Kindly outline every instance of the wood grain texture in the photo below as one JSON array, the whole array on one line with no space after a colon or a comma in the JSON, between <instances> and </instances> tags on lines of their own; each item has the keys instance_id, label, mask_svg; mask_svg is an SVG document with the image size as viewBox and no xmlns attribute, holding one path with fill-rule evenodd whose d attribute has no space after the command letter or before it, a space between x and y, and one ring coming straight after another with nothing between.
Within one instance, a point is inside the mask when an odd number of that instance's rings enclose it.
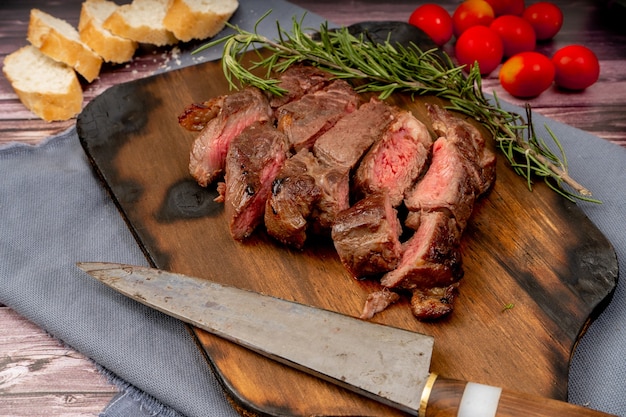
<instances>
[{"instance_id":1,"label":"wood grain texture","mask_svg":"<svg viewBox=\"0 0 626 417\"><path fill-rule=\"evenodd\" d=\"M117 391L87 358L48 335L32 323L24 319L7 307L0 307L0 415L18 417L63 415L68 416L93 416L98 414L107 404Z\"/></svg>"},{"instance_id":2,"label":"wood grain texture","mask_svg":"<svg viewBox=\"0 0 626 417\"><path fill-rule=\"evenodd\" d=\"M561 400L566 399L568 366L575 345L588 320L611 294L617 279L617 260L610 244L576 206L540 184L531 193L500 157L496 184L487 197L478 202L462 242L465 273L454 313L447 319L433 323L418 322L410 312L406 298L375 317L374 321L432 335L436 340L431 370L447 377L484 383ZM204 189L196 185L188 174L189 151L195 135L177 126L177 118L186 103L201 101L229 91L219 63L207 63L112 88L90 103L78 119L77 127L83 146L153 266L193 275L358 317L368 293L380 287L373 281L355 281L340 263L331 243L323 239L309 243L303 251L295 251L277 244L260 230L242 244L231 239L222 205L212 201L216 194L214 186ZM394 415L398 412L278 364L197 329L198 339L234 401L245 410L270 415ZM407 96L394 96L392 103L410 110L429 126L424 102L440 102L432 98L419 98L414 102ZM144 109L146 101L155 105Z\"/></svg>"}]
</instances>

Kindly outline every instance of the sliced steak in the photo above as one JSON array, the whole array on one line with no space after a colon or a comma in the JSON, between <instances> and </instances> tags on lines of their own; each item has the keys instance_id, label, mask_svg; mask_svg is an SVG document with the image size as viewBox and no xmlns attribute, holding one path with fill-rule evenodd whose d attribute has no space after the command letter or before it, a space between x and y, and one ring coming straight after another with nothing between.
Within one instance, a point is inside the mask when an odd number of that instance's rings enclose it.
<instances>
[{"instance_id":1,"label":"sliced steak","mask_svg":"<svg viewBox=\"0 0 626 417\"><path fill-rule=\"evenodd\" d=\"M308 150L304 149L292 157L286 160L282 168L272 183L271 193L266 203L264 218L265 224L268 234L284 244L298 248L302 248L306 240L309 221L314 205L321 197L322 192L317 184L316 180L310 172L309 167L318 163Z\"/></svg>"},{"instance_id":2,"label":"sliced steak","mask_svg":"<svg viewBox=\"0 0 626 417\"><path fill-rule=\"evenodd\" d=\"M494 152L487 147L483 136L476 127L466 121L435 105L429 105L428 109L430 116L433 121L433 128L438 135L446 137L451 142L457 146L464 157L466 161L466 166L477 191L476 195L481 195L489 189L495 180L496 171L495 173L496 156Z\"/></svg>"},{"instance_id":3,"label":"sliced steak","mask_svg":"<svg viewBox=\"0 0 626 417\"><path fill-rule=\"evenodd\" d=\"M232 140L226 157L224 197L225 213L230 222L230 232L234 239L242 240L249 236L263 220L266 202L274 180L284 163L287 152L287 138L270 124L256 122L246 128L236 137Z\"/></svg>"},{"instance_id":4,"label":"sliced steak","mask_svg":"<svg viewBox=\"0 0 626 417\"><path fill-rule=\"evenodd\" d=\"M458 282L445 287L434 287L426 289L417 289L413 291L411 299L411 311L415 317L423 321L430 321L438 319L449 314L453 311L455 297L457 293Z\"/></svg>"},{"instance_id":5,"label":"sliced steak","mask_svg":"<svg viewBox=\"0 0 626 417\"><path fill-rule=\"evenodd\" d=\"M280 82L279 87L287 91L283 96L272 96L270 99L270 105L274 108L280 107L288 103L301 98L306 94L312 93L321 89L328 85L331 81L331 74L321 70L316 67L307 65L292 65L279 75Z\"/></svg>"},{"instance_id":6,"label":"sliced steak","mask_svg":"<svg viewBox=\"0 0 626 417\"><path fill-rule=\"evenodd\" d=\"M320 199L314 204L312 215L312 226L311 231L316 234L324 235L329 233L336 218L339 213L349 208L350 204L350 184L349 173L337 167L330 167L320 163L316 160L316 164L310 166L310 171L316 182L317 187L320 191Z\"/></svg>"},{"instance_id":7,"label":"sliced steak","mask_svg":"<svg viewBox=\"0 0 626 417\"><path fill-rule=\"evenodd\" d=\"M313 147L313 152L320 161L330 166L341 167L349 171L353 169L372 145L379 139L393 118L392 108L387 104L377 99L373 99L360 106L358 110L342 118L334 127L318 138Z\"/></svg>"},{"instance_id":8,"label":"sliced steak","mask_svg":"<svg viewBox=\"0 0 626 417\"><path fill-rule=\"evenodd\" d=\"M441 137L435 141L432 150L432 160L429 168L421 179L412 189L408 191L405 200L406 207L412 212L405 223L408 227L415 228L416 219L414 217L425 211L444 210L454 217L459 227L463 230L472 212L476 196L476 192L468 164L458 147L445 137Z\"/></svg>"},{"instance_id":9,"label":"sliced steak","mask_svg":"<svg viewBox=\"0 0 626 417\"><path fill-rule=\"evenodd\" d=\"M222 95L200 103L193 103L187 106L179 116L178 119L180 125L187 130L192 131L200 131L205 128L207 123L218 115L224 103L226 95Z\"/></svg>"},{"instance_id":10,"label":"sliced steak","mask_svg":"<svg viewBox=\"0 0 626 417\"><path fill-rule=\"evenodd\" d=\"M358 106L360 98L348 83L342 80L335 80L325 88L309 94L305 94L302 98L290 102L280 107L276 111L278 123L278 129L284 132L289 139L294 152L304 148L310 149L318 137L335 125L342 117L354 111Z\"/></svg>"},{"instance_id":11,"label":"sliced steak","mask_svg":"<svg viewBox=\"0 0 626 417\"><path fill-rule=\"evenodd\" d=\"M421 122L409 111L394 109L394 121L388 125L382 136L367 153L357 168L354 180L355 193L360 196L384 192L388 192L393 206L398 206L404 198L406 192L414 183L422 171L427 161L432 143L431 137L425 125Z\"/></svg>"},{"instance_id":12,"label":"sliced steak","mask_svg":"<svg viewBox=\"0 0 626 417\"><path fill-rule=\"evenodd\" d=\"M207 186L223 173L226 156L231 141L247 127L256 122L268 122L273 121L273 112L266 97L259 89L252 87L247 88L226 96L217 116L209 121L194 142L191 151L189 167L190 173L200 186Z\"/></svg>"},{"instance_id":13,"label":"sliced steak","mask_svg":"<svg viewBox=\"0 0 626 417\"><path fill-rule=\"evenodd\" d=\"M386 287L412 290L417 289L426 289L451 285L463 276L462 261L459 246L461 236L454 219L441 212L427 212L422 214L419 228L409 240L403 244L403 253L397 268L385 274L381 279L381 284Z\"/></svg>"},{"instance_id":14,"label":"sliced steak","mask_svg":"<svg viewBox=\"0 0 626 417\"><path fill-rule=\"evenodd\" d=\"M399 239L401 227L396 210L392 207L388 194L380 194L366 197L338 215L332 228L331 236L335 247L343 264L355 278L360 278L386 272L395 268L400 258L402 249Z\"/></svg>"},{"instance_id":15,"label":"sliced steak","mask_svg":"<svg viewBox=\"0 0 626 417\"><path fill-rule=\"evenodd\" d=\"M361 314L359 318L367 320L372 318L376 314L386 309L390 305L396 302L400 298L399 294L391 291L385 288L385 289L368 294L368 296L365 303Z\"/></svg>"}]
</instances>

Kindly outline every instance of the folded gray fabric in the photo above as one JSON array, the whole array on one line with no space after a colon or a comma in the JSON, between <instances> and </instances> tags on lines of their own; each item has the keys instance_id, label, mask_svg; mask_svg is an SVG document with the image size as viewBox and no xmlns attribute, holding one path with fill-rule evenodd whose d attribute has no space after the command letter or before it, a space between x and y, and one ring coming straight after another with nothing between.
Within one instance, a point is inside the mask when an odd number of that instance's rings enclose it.
<instances>
[{"instance_id":1,"label":"folded gray fabric","mask_svg":"<svg viewBox=\"0 0 626 417\"><path fill-rule=\"evenodd\" d=\"M235 416L221 389L184 325L178 321L136 303L88 278L74 266L79 259L148 264L114 205L95 176L73 128L39 146L14 145L0 150L0 200L2 236L0 243L0 301L89 357L117 378L125 391L112 402L104 413L108 417L149 414L167 416ZM534 119L540 135L546 122L560 139L567 153L572 175L589 187L604 204L579 203L580 207L614 245L621 265L626 261L626 233L623 222L626 217L626 150L594 136L535 114ZM626 417L626 325L626 303L624 285L620 281L612 302L584 336L573 358L570 380L570 401ZM248 12L252 23L270 7L282 13L281 21L288 21L302 10L280 1L264 2L241 1L239 20ZM523 110L508 105L517 113Z\"/></svg>"}]
</instances>

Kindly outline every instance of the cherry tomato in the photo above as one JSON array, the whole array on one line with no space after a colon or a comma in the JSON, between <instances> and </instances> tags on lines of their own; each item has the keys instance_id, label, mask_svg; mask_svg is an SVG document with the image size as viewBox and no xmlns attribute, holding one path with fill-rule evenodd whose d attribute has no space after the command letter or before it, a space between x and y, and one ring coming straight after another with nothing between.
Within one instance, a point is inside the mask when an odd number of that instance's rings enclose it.
<instances>
[{"instance_id":1,"label":"cherry tomato","mask_svg":"<svg viewBox=\"0 0 626 417\"><path fill-rule=\"evenodd\" d=\"M424 4L416 8L410 16L409 23L421 29L439 46L443 45L451 39L453 32L453 25L451 16L444 8L436 4Z\"/></svg>"},{"instance_id":2,"label":"cherry tomato","mask_svg":"<svg viewBox=\"0 0 626 417\"><path fill-rule=\"evenodd\" d=\"M478 63L481 75L486 75L492 72L500 63L503 57L503 45L499 36L492 30L485 26L473 26L464 31L457 40L455 47L455 55L459 64L465 65L465 70L469 71L470 67L474 65L474 63Z\"/></svg>"},{"instance_id":3,"label":"cherry tomato","mask_svg":"<svg viewBox=\"0 0 626 417\"><path fill-rule=\"evenodd\" d=\"M536 97L551 86L555 77L555 69L551 60L544 55L537 52L522 52L508 59L502 66L499 73L499 77L500 83L505 90L515 97L524 98Z\"/></svg>"},{"instance_id":4,"label":"cherry tomato","mask_svg":"<svg viewBox=\"0 0 626 417\"><path fill-rule=\"evenodd\" d=\"M493 10L496 17L506 15L512 15L521 16L525 8L524 0L485 0L490 4Z\"/></svg>"},{"instance_id":5,"label":"cherry tomato","mask_svg":"<svg viewBox=\"0 0 626 417\"><path fill-rule=\"evenodd\" d=\"M592 85L599 79L600 69L598 58L589 48L579 45L570 45L560 49L553 55L552 60L555 67L555 81L556 85L562 88L572 90L582 90Z\"/></svg>"},{"instance_id":6,"label":"cherry tomato","mask_svg":"<svg viewBox=\"0 0 626 417\"><path fill-rule=\"evenodd\" d=\"M533 51L536 45L536 38L534 30L528 21L519 16L511 15L505 15L496 18L489 27L496 32L501 37L504 48L504 57L510 57L520 52Z\"/></svg>"},{"instance_id":7,"label":"cherry tomato","mask_svg":"<svg viewBox=\"0 0 626 417\"><path fill-rule=\"evenodd\" d=\"M502 15L511 15L522 16L525 9L525 0L503 0L504 6L502 13Z\"/></svg>"},{"instance_id":8,"label":"cherry tomato","mask_svg":"<svg viewBox=\"0 0 626 417\"><path fill-rule=\"evenodd\" d=\"M537 40L539 41L552 39L557 34L561 28L563 23L563 14L560 8L553 3L544 1L533 4L527 7L524 11L522 17L528 21L533 27L535 31Z\"/></svg>"},{"instance_id":9,"label":"cherry tomato","mask_svg":"<svg viewBox=\"0 0 626 417\"><path fill-rule=\"evenodd\" d=\"M454 33L458 37L466 30L471 27L479 25L488 26L494 20L495 16L492 7L485 0L465 0L455 10L452 16Z\"/></svg>"}]
</instances>

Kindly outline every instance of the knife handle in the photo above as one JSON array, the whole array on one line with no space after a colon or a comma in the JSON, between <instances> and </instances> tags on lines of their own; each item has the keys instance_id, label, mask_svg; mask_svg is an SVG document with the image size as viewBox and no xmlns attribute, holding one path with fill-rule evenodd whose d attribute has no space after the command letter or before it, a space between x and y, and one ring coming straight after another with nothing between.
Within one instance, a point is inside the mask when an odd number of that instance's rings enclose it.
<instances>
[{"instance_id":1,"label":"knife handle","mask_svg":"<svg viewBox=\"0 0 626 417\"><path fill-rule=\"evenodd\" d=\"M588 417L615 416L565 402L526 394L518 393L491 386L442 378L432 374L423 393L418 417L523 417L530 416L543 417L566 416Z\"/></svg>"}]
</instances>

